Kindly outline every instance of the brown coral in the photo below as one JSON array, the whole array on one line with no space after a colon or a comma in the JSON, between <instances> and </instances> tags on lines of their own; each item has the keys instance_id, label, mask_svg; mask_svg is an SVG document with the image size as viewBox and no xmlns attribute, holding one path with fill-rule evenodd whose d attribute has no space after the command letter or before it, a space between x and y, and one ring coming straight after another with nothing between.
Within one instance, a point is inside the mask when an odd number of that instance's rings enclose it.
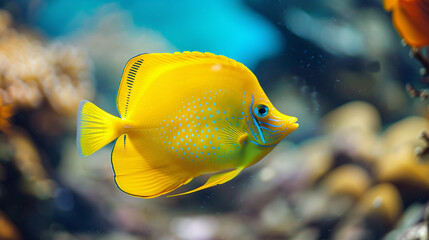
<instances>
[{"instance_id":1,"label":"brown coral","mask_svg":"<svg viewBox=\"0 0 429 240\"><path fill-rule=\"evenodd\" d=\"M0 11L0 88L5 102L12 104L18 108L38 108L45 100L57 113L69 115L75 114L78 105L81 99L90 97L93 93L92 85L91 64L86 54L82 49L72 46L67 46L61 43L46 44L33 33L26 32L22 33L10 27L11 18L8 13L4 11Z\"/></svg>"}]
</instances>

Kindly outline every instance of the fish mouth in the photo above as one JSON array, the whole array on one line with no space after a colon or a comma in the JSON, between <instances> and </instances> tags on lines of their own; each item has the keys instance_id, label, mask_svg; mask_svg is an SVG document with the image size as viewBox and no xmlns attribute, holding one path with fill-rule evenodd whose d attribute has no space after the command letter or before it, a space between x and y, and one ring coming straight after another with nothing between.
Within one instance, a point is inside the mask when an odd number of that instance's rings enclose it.
<instances>
[{"instance_id":1,"label":"fish mouth","mask_svg":"<svg viewBox=\"0 0 429 240\"><path fill-rule=\"evenodd\" d=\"M299 126L298 122L297 124L298 119L295 117L291 117L287 122L288 127L288 131L289 133L295 131Z\"/></svg>"}]
</instances>

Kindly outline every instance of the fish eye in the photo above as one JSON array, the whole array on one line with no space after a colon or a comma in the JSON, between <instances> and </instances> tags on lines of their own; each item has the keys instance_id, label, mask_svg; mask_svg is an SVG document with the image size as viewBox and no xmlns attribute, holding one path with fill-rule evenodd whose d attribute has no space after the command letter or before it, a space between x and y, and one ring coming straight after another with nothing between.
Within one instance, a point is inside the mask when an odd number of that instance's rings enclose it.
<instances>
[{"instance_id":1,"label":"fish eye","mask_svg":"<svg viewBox=\"0 0 429 240\"><path fill-rule=\"evenodd\" d=\"M254 110L255 115L259 117L265 117L268 113L269 108L265 105L261 104L259 105L257 105Z\"/></svg>"}]
</instances>

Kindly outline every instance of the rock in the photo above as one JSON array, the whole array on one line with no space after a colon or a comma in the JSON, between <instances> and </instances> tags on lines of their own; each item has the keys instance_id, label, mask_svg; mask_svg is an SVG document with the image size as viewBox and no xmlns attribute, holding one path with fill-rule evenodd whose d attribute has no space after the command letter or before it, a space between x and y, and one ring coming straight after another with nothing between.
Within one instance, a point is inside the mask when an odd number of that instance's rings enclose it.
<instances>
[{"instance_id":1,"label":"rock","mask_svg":"<svg viewBox=\"0 0 429 240\"><path fill-rule=\"evenodd\" d=\"M391 151L398 147L405 145L409 145L414 148L419 146L422 147L426 144L422 138L421 140L421 135L423 131L429 132L429 121L424 118L416 116L412 116L404 119L392 125L384 131L384 146L387 152Z\"/></svg>"},{"instance_id":2,"label":"rock","mask_svg":"<svg viewBox=\"0 0 429 240\"><path fill-rule=\"evenodd\" d=\"M325 116L322 121L322 129L324 133L328 133L335 134L347 132L352 129L356 129L362 131L368 131L375 132L379 130L381 125L380 117L378 111L371 105L365 102L354 101L343 105L332 111Z\"/></svg>"},{"instance_id":3,"label":"rock","mask_svg":"<svg viewBox=\"0 0 429 240\"><path fill-rule=\"evenodd\" d=\"M398 190L391 184L387 183L383 183L375 186L369 189L363 196L359 201L356 210L358 215L362 215L371 222L377 222L383 225L393 226L402 212L402 202Z\"/></svg>"},{"instance_id":4,"label":"rock","mask_svg":"<svg viewBox=\"0 0 429 240\"><path fill-rule=\"evenodd\" d=\"M339 167L335 169L326 177L322 183L322 187L329 193L333 195L347 195L357 199L370 187L371 181L369 174L365 170L360 167L351 164L347 164Z\"/></svg>"}]
</instances>

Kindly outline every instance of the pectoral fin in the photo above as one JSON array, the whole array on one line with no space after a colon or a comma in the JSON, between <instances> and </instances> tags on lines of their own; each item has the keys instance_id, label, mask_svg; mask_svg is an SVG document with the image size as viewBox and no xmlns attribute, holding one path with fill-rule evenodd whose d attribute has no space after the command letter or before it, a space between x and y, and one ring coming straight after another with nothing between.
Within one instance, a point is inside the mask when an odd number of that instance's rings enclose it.
<instances>
[{"instance_id":1,"label":"pectoral fin","mask_svg":"<svg viewBox=\"0 0 429 240\"><path fill-rule=\"evenodd\" d=\"M191 193L198 191L217 185L222 184L232 179L238 175L243 169L244 168L239 168L237 169L229 172L217 174L210 177L206 183L202 186L193 190L183 193L172 195L167 196L170 197L188 194Z\"/></svg>"},{"instance_id":2,"label":"pectoral fin","mask_svg":"<svg viewBox=\"0 0 429 240\"><path fill-rule=\"evenodd\" d=\"M238 127L228 125L230 126L224 126L220 135L221 138L223 143L226 144L230 144L236 146L241 146L245 143L248 138L248 134L239 129Z\"/></svg>"}]
</instances>

